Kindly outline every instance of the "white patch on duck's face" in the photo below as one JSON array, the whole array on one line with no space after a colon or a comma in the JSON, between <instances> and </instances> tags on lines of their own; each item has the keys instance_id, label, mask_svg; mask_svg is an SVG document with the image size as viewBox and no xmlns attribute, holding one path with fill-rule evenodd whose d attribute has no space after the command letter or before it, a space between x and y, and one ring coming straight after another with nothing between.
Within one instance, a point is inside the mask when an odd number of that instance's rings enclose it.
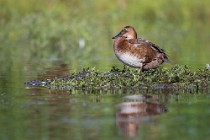
<instances>
[{"instance_id":1,"label":"white patch on duck's face","mask_svg":"<svg viewBox=\"0 0 210 140\"><path fill-rule=\"evenodd\" d=\"M127 65L131 66L132 67L138 68L142 67L143 63L141 62L145 61L145 58L140 59L137 57L129 53L125 53L119 54L116 53L117 58L122 62Z\"/></svg>"}]
</instances>

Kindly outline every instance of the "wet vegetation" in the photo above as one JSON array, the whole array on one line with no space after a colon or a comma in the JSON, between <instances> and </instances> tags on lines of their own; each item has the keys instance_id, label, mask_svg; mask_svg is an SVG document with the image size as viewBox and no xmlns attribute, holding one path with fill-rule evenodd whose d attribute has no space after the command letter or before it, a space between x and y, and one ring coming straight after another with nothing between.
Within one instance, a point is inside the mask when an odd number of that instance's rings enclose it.
<instances>
[{"instance_id":1,"label":"wet vegetation","mask_svg":"<svg viewBox=\"0 0 210 140\"><path fill-rule=\"evenodd\" d=\"M155 70L149 70L141 73L136 69L132 69L125 67L121 70L115 67L114 67L108 72L100 72L94 68L87 68L80 72L72 74L71 76L60 77L49 79L45 79L41 81L36 81L26 82L27 85L43 86L48 88L65 89L71 89L69 90L76 89L89 90L96 89L105 90L126 89L160 89L167 88L171 89L175 91L180 90L184 90L188 91L192 90L196 91L200 90L204 90L208 91L210 82L210 70L208 69L199 70L195 72L190 71L187 66L182 66L176 65L170 68L159 68Z\"/></svg>"}]
</instances>

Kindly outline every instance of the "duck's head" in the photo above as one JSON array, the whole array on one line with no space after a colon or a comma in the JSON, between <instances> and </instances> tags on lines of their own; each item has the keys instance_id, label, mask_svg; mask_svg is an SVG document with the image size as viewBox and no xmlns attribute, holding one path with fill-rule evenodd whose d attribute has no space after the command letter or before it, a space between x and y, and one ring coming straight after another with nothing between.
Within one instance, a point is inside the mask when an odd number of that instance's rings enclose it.
<instances>
[{"instance_id":1,"label":"duck's head","mask_svg":"<svg viewBox=\"0 0 210 140\"><path fill-rule=\"evenodd\" d=\"M114 39L121 37L129 40L130 39L136 39L137 38L137 34L134 28L135 27L130 26L126 26L115 36L111 38Z\"/></svg>"}]
</instances>

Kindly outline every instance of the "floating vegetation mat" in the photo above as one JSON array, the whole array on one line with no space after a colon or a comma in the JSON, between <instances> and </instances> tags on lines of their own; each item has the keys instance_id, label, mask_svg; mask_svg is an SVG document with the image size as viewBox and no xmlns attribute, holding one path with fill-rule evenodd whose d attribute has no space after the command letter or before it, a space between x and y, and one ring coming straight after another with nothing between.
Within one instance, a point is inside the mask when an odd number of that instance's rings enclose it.
<instances>
[{"instance_id":1,"label":"floating vegetation mat","mask_svg":"<svg viewBox=\"0 0 210 140\"><path fill-rule=\"evenodd\" d=\"M187 66L182 66L176 65L170 68L161 68L149 70L141 73L136 69L126 67L121 70L115 67L113 67L110 71L106 72L100 72L94 68L87 68L82 71L77 73L73 73L72 75L63 77L57 77L53 79L36 80L24 83L27 85L35 86L39 86L56 89L77 89L90 90L95 89L106 90L110 90L123 88L134 89L163 89L165 88L175 90L185 89L190 90L209 90L210 78L210 69L204 69L193 72L189 70Z\"/></svg>"}]
</instances>

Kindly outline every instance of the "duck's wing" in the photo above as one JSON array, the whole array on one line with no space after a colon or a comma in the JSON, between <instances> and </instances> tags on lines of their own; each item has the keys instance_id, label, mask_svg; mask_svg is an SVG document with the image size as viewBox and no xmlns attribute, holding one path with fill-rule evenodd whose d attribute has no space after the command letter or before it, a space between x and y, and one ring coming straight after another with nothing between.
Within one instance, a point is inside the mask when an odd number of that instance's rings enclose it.
<instances>
[{"instance_id":1,"label":"duck's wing","mask_svg":"<svg viewBox=\"0 0 210 140\"><path fill-rule=\"evenodd\" d=\"M163 58L165 62L170 62L170 60L168 58L166 52L165 54L165 50L164 50L157 45L153 43L148 40L143 39L141 38L137 38L139 39L135 39L129 40L129 44L130 42L134 47L138 47L145 46L149 47L153 50L159 53L163 54Z\"/></svg>"},{"instance_id":2,"label":"duck's wing","mask_svg":"<svg viewBox=\"0 0 210 140\"><path fill-rule=\"evenodd\" d=\"M139 38L137 39L133 39L129 40L129 43L133 44L135 47L141 47L143 45L147 45L147 46L152 48L154 50L161 53L165 53L166 52L157 45L153 43L148 40L142 39L143 38Z\"/></svg>"}]
</instances>

